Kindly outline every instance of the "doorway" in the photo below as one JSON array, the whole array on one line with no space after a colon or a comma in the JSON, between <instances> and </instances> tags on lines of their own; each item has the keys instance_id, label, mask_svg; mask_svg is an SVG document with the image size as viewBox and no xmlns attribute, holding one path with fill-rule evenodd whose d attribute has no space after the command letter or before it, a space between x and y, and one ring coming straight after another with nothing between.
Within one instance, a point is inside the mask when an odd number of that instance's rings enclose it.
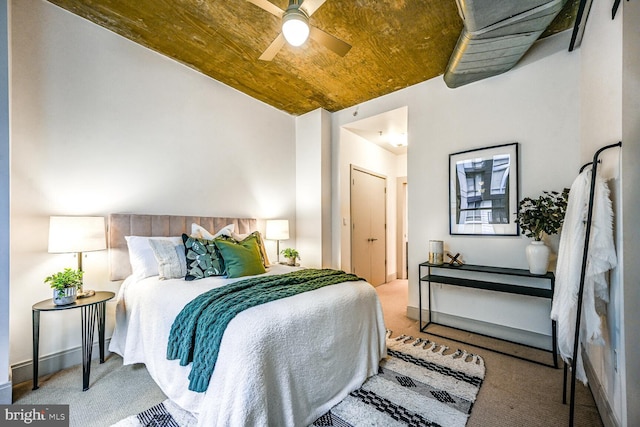
<instances>
[{"instance_id":1,"label":"doorway","mask_svg":"<svg viewBox=\"0 0 640 427\"><path fill-rule=\"evenodd\" d=\"M386 283L386 177L356 167L352 165L351 170L351 264L353 273L363 278L375 287Z\"/></svg>"}]
</instances>

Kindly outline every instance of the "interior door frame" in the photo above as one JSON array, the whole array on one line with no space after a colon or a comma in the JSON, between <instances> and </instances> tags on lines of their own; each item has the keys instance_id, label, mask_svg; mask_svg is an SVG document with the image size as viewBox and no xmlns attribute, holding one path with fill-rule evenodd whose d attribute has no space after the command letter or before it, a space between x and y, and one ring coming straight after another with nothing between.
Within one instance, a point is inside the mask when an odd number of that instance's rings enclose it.
<instances>
[{"instance_id":1,"label":"interior door frame","mask_svg":"<svg viewBox=\"0 0 640 427\"><path fill-rule=\"evenodd\" d=\"M397 211L396 220L396 246L397 268L397 279L408 280L408 198L407 194L408 184L407 176L397 177L396 200ZM405 234L407 238L405 243Z\"/></svg>"},{"instance_id":2,"label":"interior door frame","mask_svg":"<svg viewBox=\"0 0 640 427\"><path fill-rule=\"evenodd\" d=\"M349 206L350 226L349 230L350 240L350 257L351 271L353 271L354 260L353 249L353 207L352 202L353 180L353 174L354 170L374 176L383 179L385 184L384 207L384 223L385 221L384 234L385 239L384 246L384 267L385 283L387 282L388 274L388 267L387 259L388 255L387 250L388 233L387 232L387 217L388 191L387 193L388 180L386 176L358 166L350 163L349 194Z\"/></svg>"}]
</instances>

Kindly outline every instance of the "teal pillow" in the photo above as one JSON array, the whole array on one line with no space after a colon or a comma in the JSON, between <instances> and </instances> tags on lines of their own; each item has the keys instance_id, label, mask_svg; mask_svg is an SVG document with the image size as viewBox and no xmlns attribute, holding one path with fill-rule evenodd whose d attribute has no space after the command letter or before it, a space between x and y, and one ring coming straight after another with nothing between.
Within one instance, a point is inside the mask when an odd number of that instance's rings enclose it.
<instances>
[{"instance_id":1,"label":"teal pillow","mask_svg":"<svg viewBox=\"0 0 640 427\"><path fill-rule=\"evenodd\" d=\"M220 276L225 274L225 267L223 259L218 252L213 240L202 239L196 238L183 234L182 237L185 247L186 267L186 273L185 280L190 281L212 276Z\"/></svg>"},{"instance_id":2,"label":"teal pillow","mask_svg":"<svg viewBox=\"0 0 640 427\"><path fill-rule=\"evenodd\" d=\"M239 243L233 240L219 238L214 240L216 246L220 253L225 265L227 276L230 278L261 274L266 272L262 260L258 243L258 238L254 235L250 235Z\"/></svg>"}]
</instances>

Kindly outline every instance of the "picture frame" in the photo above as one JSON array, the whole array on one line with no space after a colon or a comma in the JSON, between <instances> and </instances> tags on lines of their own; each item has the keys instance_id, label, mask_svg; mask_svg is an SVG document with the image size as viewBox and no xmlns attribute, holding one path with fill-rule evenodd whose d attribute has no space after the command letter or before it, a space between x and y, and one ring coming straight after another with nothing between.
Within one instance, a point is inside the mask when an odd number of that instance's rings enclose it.
<instances>
[{"instance_id":1,"label":"picture frame","mask_svg":"<svg viewBox=\"0 0 640 427\"><path fill-rule=\"evenodd\" d=\"M518 208L519 192L518 178L519 174L518 143L515 142L453 153L449 155L449 203L450 235L517 236L521 233L515 220Z\"/></svg>"}]
</instances>

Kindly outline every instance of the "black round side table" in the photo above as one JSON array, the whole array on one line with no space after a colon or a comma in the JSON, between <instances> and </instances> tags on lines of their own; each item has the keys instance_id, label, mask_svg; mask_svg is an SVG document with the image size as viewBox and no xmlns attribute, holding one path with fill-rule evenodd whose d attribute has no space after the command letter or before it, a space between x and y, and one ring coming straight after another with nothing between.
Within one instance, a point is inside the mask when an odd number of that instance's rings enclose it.
<instances>
[{"instance_id":1,"label":"black round side table","mask_svg":"<svg viewBox=\"0 0 640 427\"><path fill-rule=\"evenodd\" d=\"M82 336L83 380L83 392L89 389L90 366L91 362L95 324L96 318L98 319L99 348L100 352L100 363L104 363L105 323L105 303L115 297L114 292L98 291L94 296L78 299L74 303L66 305L55 305L52 299L44 300L33 305L32 310L33 362L33 390L38 389L39 341L40 311L60 311L81 308Z\"/></svg>"}]
</instances>

